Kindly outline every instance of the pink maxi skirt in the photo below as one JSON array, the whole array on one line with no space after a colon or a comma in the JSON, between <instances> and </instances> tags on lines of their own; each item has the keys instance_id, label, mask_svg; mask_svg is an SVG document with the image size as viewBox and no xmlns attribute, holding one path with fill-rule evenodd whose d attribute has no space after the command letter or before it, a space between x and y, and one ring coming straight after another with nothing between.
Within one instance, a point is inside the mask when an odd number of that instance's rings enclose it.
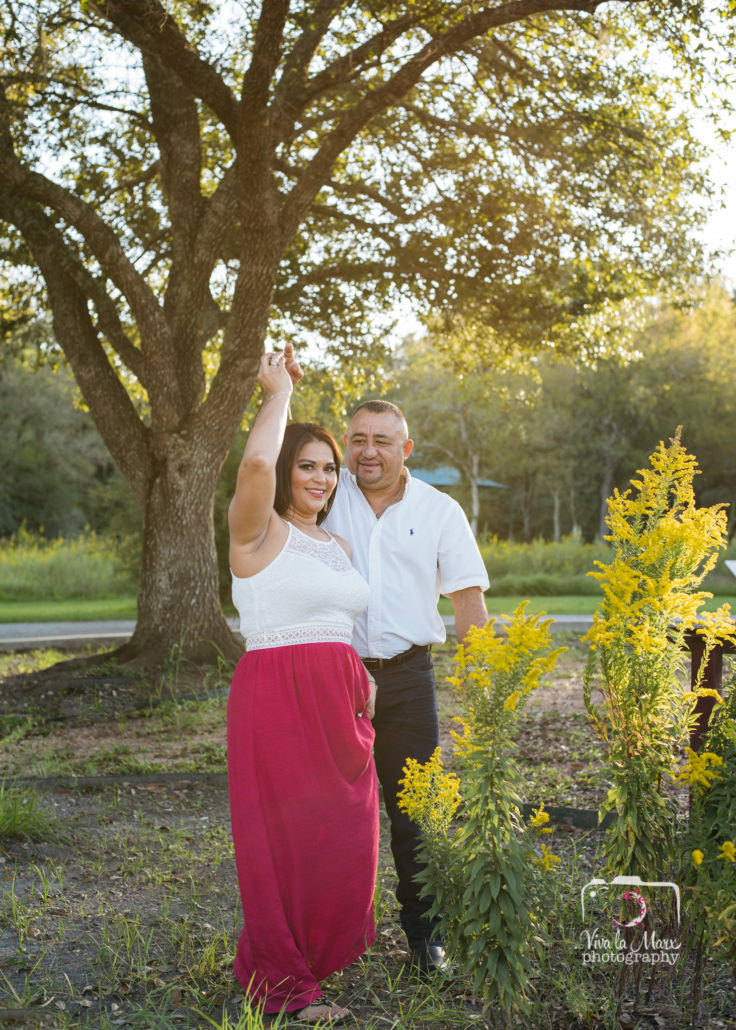
<instances>
[{"instance_id":1,"label":"pink maxi skirt","mask_svg":"<svg viewBox=\"0 0 736 1030\"><path fill-rule=\"evenodd\" d=\"M378 791L372 749L374 734L370 719L361 716L368 697L368 678L357 654L349 645L332 642L303 644L247 652L236 668L228 701L227 751L232 832L245 925L238 941L234 970L249 998L269 1012L300 1009L321 996L319 981L356 960L375 939L373 900L378 848Z\"/></svg>"}]
</instances>

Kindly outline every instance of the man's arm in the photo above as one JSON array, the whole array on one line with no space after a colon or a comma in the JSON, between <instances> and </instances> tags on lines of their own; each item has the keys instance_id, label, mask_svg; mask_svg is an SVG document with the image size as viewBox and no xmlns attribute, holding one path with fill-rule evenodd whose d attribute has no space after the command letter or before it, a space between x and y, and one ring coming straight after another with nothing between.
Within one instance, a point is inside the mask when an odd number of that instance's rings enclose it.
<instances>
[{"instance_id":1,"label":"man's arm","mask_svg":"<svg viewBox=\"0 0 736 1030\"><path fill-rule=\"evenodd\" d=\"M478 586L465 588L446 595L450 598L453 607L457 640L459 644L464 641L470 626L485 626L488 621L488 617L485 605L482 588Z\"/></svg>"}]
</instances>

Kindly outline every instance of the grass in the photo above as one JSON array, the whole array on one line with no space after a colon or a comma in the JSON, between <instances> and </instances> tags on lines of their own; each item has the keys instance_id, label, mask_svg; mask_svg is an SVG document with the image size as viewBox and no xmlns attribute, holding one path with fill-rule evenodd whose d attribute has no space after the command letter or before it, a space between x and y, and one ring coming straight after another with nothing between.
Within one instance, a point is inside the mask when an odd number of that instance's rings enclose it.
<instances>
[{"instance_id":1,"label":"grass","mask_svg":"<svg viewBox=\"0 0 736 1030\"><path fill-rule=\"evenodd\" d=\"M137 603L134 594L125 596L96 599L77 598L61 600L0 601L0 623L34 622L134 620L137 614Z\"/></svg>"},{"instance_id":2,"label":"grass","mask_svg":"<svg viewBox=\"0 0 736 1030\"><path fill-rule=\"evenodd\" d=\"M0 623L33 622L135 620L137 613L136 598L130 595L121 597L96 600L74 599L63 601L50 601L0 602ZM545 612L551 615L592 615L598 604L598 597L590 595L517 596L499 596L489 593L485 599L488 612L492 615L509 614L524 600L528 601L527 611L531 613ZM713 610L727 601L736 610L736 594L718 596L706 602L705 610ZM438 607L442 615L452 615L452 604L448 598L441 596ZM235 611L229 606L223 606L226 616L231 617Z\"/></svg>"}]
</instances>

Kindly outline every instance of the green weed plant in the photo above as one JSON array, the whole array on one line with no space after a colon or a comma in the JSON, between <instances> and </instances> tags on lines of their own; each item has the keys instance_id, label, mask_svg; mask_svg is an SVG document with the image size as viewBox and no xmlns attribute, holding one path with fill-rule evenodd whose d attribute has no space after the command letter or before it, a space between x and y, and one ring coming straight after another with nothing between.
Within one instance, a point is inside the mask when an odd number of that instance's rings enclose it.
<instances>
[{"instance_id":1,"label":"green weed plant","mask_svg":"<svg viewBox=\"0 0 736 1030\"><path fill-rule=\"evenodd\" d=\"M671 790L678 773L677 758L689 740L697 698L706 692L696 683L694 691L684 693L682 684L688 674L687 632L696 631L703 639L705 650L700 673L717 641L735 638L728 604L711 613L701 610L709 593L699 588L725 544L727 524L723 505L697 509L692 486L697 464L675 437L667 447L661 443L628 491L610 498L607 521L613 558L590 575L600 582L604 595L586 639L593 648L584 679L584 700L591 724L604 745L604 777L612 784L601 810L601 818L610 811L616 816L605 836L606 872L611 875L637 875L650 880L669 878L673 871L676 853L676 800Z\"/></svg>"},{"instance_id":2,"label":"green weed plant","mask_svg":"<svg viewBox=\"0 0 736 1030\"><path fill-rule=\"evenodd\" d=\"M3 778L0 782L0 841L16 838L28 840L43 840L59 830L59 823L53 813L46 809L38 795L26 787L22 787Z\"/></svg>"},{"instance_id":3,"label":"green weed plant","mask_svg":"<svg viewBox=\"0 0 736 1030\"><path fill-rule=\"evenodd\" d=\"M546 813L538 812L531 830L525 828L521 815L521 786L518 768L512 756L513 730L527 698L554 665L563 648L551 650L549 624L540 622L541 615L526 616L523 603L507 621L504 635L494 633L492 626L472 628L455 658L455 674L448 678L463 706L462 733L455 733L455 761L463 779L445 771L438 748L428 763L407 762L399 804L423 830L422 852L427 865L422 875L424 895L434 895L432 913L441 917L448 952L460 971L472 978L474 992L483 997L489 1026L499 1010L504 1021L528 1012L533 950L543 939L542 915L536 902L539 868L549 870L559 861L543 843L538 851L534 842L535 830L545 830Z\"/></svg>"},{"instance_id":4,"label":"green weed plant","mask_svg":"<svg viewBox=\"0 0 736 1030\"><path fill-rule=\"evenodd\" d=\"M595 559L605 560L610 553L607 545L602 541L587 543L576 533L556 541L537 539L528 543L504 540L493 537L481 544L481 551L495 595L539 596L572 595L599 595L599 587L586 575Z\"/></svg>"},{"instance_id":5,"label":"green weed plant","mask_svg":"<svg viewBox=\"0 0 736 1030\"><path fill-rule=\"evenodd\" d=\"M733 711L724 712L711 741L698 752L688 747L700 697L712 695L720 703L719 693L701 684L708 657L719 641L734 641L734 628L728 604L711 613L702 609L710 594L701 587L725 545L727 525L723 505L697 508L693 490L696 462L682 447L678 433L667 447L662 442L624 494L615 493L609 504L608 524L613 558L593 573L605 593L587 637L592 649L584 680L584 698L589 719L604 748L602 779L611 785L599 815L615 817L605 834L602 851L608 876L637 876L646 882L670 882L684 876L690 934L698 953L694 980L693 1026L697 1019L702 950L706 942L723 945L732 962L736 946L736 894L734 826L736 811L736 732L733 728ZM684 781L691 787L691 810L684 841L689 860L682 863L682 827L675 787ZM691 690L684 689L689 677L688 632L701 636L705 652ZM623 997L626 975L622 966L618 997ZM724 764L731 775L720 777ZM648 913L644 929L652 927Z\"/></svg>"}]
</instances>

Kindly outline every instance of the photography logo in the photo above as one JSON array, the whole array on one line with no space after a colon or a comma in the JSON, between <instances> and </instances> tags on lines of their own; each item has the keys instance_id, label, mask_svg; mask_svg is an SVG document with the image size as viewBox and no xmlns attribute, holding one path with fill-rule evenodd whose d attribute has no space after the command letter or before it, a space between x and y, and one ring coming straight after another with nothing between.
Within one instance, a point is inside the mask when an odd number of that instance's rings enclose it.
<instances>
[{"instance_id":1,"label":"photography logo","mask_svg":"<svg viewBox=\"0 0 736 1030\"><path fill-rule=\"evenodd\" d=\"M581 888L581 909L584 928L581 932L582 961L586 965L634 965L642 963L674 966L680 955L679 927L680 923L680 889L675 883L664 881L642 881L638 876L618 876L609 881L597 878L591 880Z\"/></svg>"}]
</instances>

